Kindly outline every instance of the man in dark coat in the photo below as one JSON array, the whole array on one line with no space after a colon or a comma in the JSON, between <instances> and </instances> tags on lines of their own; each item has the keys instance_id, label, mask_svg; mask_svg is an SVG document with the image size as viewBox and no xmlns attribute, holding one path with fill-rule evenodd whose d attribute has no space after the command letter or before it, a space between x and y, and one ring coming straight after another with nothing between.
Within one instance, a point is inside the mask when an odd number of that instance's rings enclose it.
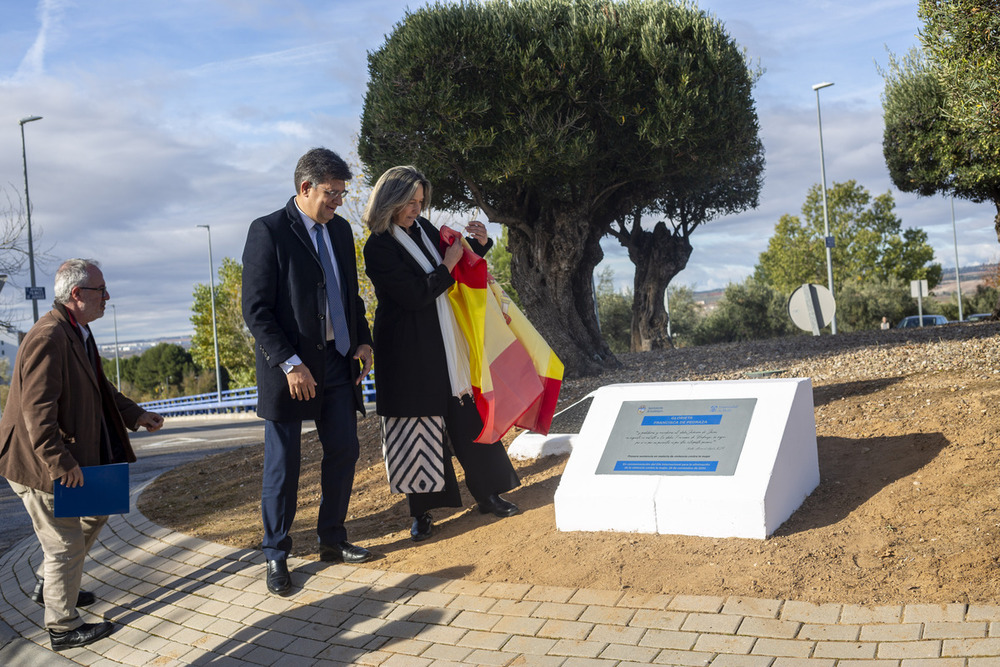
<instances>
[{"instance_id":1,"label":"man in dark coat","mask_svg":"<svg viewBox=\"0 0 1000 667\"><path fill-rule=\"evenodd\" d=\"M323 450L321 469L321 498L317 530L322 561L365 562L373 556L368 550L348 542L345 523L359 449L356 410L364 414L361 381L373 365L372 338L365 316L365 305L359 294L353 236L349 223L334 212L342 202L352 172L335 152L315 147L299 159L294 176L296 192L283 209L251 222L243 254L243 316L256 342L256 368L258 387L258 415L265 419L265 456L262 491L263 549L267 561L266 580L269 591L284 596L292 588L286 560L291 548L290 530L296 512L302 420L313 419Z\"/></svg>"},{"instance_id":2,"label":"man in dark coat","mask_svg":"<svg viewBox=\"0 0 1000 667\"><path fill-rule=\"evenodd\" d=\"M118 392L104 376L88 323L102 317L109 297L101 270L93 260L71 259L62 264L55 275L55 304L53 310L41 317L26 335L18 349L8 400L0 424L0 473L23 501L43 550L42 576L33 594L34 601L45 604L45 623L54 650L83 646L109 635L113 628L111 622L84 623L75 607L94 603L94 594L80 589L85 558L108 516L55 517L54 483L69 487L85 486L87 476L82 467L136 461L126 429L156 431L163 425L163 417L145 410Z\"/></svg>"}]
</instances>

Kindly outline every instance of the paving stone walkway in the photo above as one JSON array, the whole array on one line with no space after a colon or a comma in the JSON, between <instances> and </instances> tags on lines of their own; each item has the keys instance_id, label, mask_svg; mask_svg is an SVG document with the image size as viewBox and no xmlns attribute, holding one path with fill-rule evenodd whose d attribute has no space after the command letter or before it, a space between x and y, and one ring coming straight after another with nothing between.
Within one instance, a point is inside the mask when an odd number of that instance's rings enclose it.
<instances>
[{"instance_id":1,"label":"paving stone walkway","mask_svg":"<svg viewBox=\"0 0 1000 667\"><path fill-rule=\"evenodd\" d=\"M571 667L642 665L710 665L714 667L1000 667L1000 606L915 604L872 607L747 598L636 594L628 592L466 581L391 572L368 566L350 566L289 559L295 593L286 598L269 595L263 581L264 566L261 552L234 549L169 531L136 512L112 518L94 548L84 578L85 587L95 592L99 601L84 612L85 621L111 620L119 627L111 636L87 647L52 654L42 619L42 608L29 600L41 554L33 536L12 547L0 560L0 623L0 666L63 664L157 666L190 665L376 665L396 667L463 665L529 665Z\"/></svg>"}]
</instances>

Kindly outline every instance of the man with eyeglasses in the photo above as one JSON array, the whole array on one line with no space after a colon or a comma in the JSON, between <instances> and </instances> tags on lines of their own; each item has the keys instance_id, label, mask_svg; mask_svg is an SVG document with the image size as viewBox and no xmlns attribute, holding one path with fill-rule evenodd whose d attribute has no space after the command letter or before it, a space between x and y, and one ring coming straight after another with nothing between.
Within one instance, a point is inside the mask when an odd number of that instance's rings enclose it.
<instances>
[{"instance_id":1,"label":"man with eyeglasses","mask_svg":"<svg viewBox=\"0 0 1000 667\"><path fill-rule=\"evenodd\" d=\"M161 415L147 411L120 393L105 377L89 323L103 316L109 296L101 269L94 260L69 259L60 266L55 277L55 301L53 309L38 320L19 345L8 398L0 423L0 473L25 504L43 552L41 575L31 598L45 607L44 620L53 650L84 646L105 637L114 629L110 622L84 623L76 608L95 603L95 594L81 589L84 560L108 516L56 517L54 511L54 484L73 488L88 484L86 466L137 461L126 429L156 431L164 424Z\"/></svg>"},{"instance_id":2,"label":"man with eyeglasses","mask_svg":"<svg viewBox=\"0 0 1000 667\"><path fill-rule=\"evenodd\" d=\"M320 559L357 564L372 559L372 552L348 542L345 523L359 449L356 412L365 413L360 383L372 366L372 338L365 316L365 305L359 293L353 236L349 223L336 214L352 175L348 166L336 153L324 148L314 148L301 157L293 174L296 193L282 209L251 222L243 253L242 296L243 317L255 340L259 416L265 420L265 448L262 493L263 549L266 560L265 580L270 593L287 596L292 586L286 561L292 546L290 531L296 512L303 420L313 420L322 447L321 496L317 526Z\"/></svg>"}]
</instances>

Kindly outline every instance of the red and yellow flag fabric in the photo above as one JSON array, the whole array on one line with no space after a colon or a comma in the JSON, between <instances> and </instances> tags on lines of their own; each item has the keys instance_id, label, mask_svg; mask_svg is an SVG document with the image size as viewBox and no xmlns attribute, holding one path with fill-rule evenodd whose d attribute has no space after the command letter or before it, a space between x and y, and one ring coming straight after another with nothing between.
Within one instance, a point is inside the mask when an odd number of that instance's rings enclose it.
<instances>
[{"instance_id":1,"label":"red and yellow flag fabric","mask_svg":"<svg viewBox=\"0 0 1000 667\"><path fill-rule=\"evenodd\" d=\"M554 415L564 370L563 365L545 341L488 272L486 261L474 253L459 233L444 226L441 230L441 246L448 246L454 238L463 243L465 253L452 272L456 282L450 289L449 296L460 330L468 343L473 394L485 427L475 441L488 444L497 441L514 425L543 434L548 433Z\"/></svg>"}]
</instances>

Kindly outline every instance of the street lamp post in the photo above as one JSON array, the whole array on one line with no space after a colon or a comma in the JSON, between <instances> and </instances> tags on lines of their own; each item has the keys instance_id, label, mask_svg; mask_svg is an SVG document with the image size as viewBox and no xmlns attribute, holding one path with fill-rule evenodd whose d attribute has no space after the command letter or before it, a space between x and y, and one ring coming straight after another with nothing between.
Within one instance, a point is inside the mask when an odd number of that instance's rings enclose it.
<instances>
[{"instance_id":1,"label":"street lamp post","mask_svg":"<svg viewBox=\"0 0 1000 667\"><path fill-rule=\"evenodd\" d=\"M115 355L116 377L116 385L119 391L121 391L120 366L119 355L119 344L117 324L117 312L115 304L110 304L113 310L113 315L115 339Z\"/></svg>"},{"instance_id":2,"label":"street lamp post","mask_svg":"<svg viewBox=\"0 0 1000 667\"><path fill-rule=\"evenodd\" d=\"M31 209L28 185L24 128L25 123L41 120L42 116L29 116L19 120L22 143L22 154L24 170L25 196L26 210L30 280L31 284L33 317L35 323L38 319L38 306L35 294L36 280L33 247L33 242L31 222Z\"/></svg>"},{"instance_id":3,"label":"street lamp post","mask_svg":"<svg viewBox=\"0 0 1000 667\"><path fill-rule=\"evenodd\" d=\"M214 295L214 266L212 253L210 225L196 225L205 228L208 232L208 241L210 272L210 297L212 318L214 349L216 377L217 381L217 400L221 404L221 375L216 314Z\"/></svg>"},{"instance_id":4,"label":"street lamp post","mask_svg":"<svg viewBox=\"0 0 1000 667\"><path fill-rule=\"evenodd\" d=\"M951 200L951 213L953 228L953 235L955 255L955 268L958 306L958 316L960 322L964 320L960 275L959 264L958 244L957 239L957 231L955 219L954 198L952 195Z\"/></svg>"},{"instance_id":5,"label":"street lamp post","mask_svg":"<svg viewBox=\"0 0 1000 667\"><path fill-rule=\"evenodd\" d=\"M816 92L817 115L819 138L821 169L821 186L823 209L825 237L824 241L828 278L828 285L831 295L835 295L834 289L831 251L834 241L830 234L828 214L824 151L821 119L819 90L834 85L831 81L812 85L812 88ZM831 334L837 334L837 328L835 314L831 319Z\"/></svg>"}]
</instances>

